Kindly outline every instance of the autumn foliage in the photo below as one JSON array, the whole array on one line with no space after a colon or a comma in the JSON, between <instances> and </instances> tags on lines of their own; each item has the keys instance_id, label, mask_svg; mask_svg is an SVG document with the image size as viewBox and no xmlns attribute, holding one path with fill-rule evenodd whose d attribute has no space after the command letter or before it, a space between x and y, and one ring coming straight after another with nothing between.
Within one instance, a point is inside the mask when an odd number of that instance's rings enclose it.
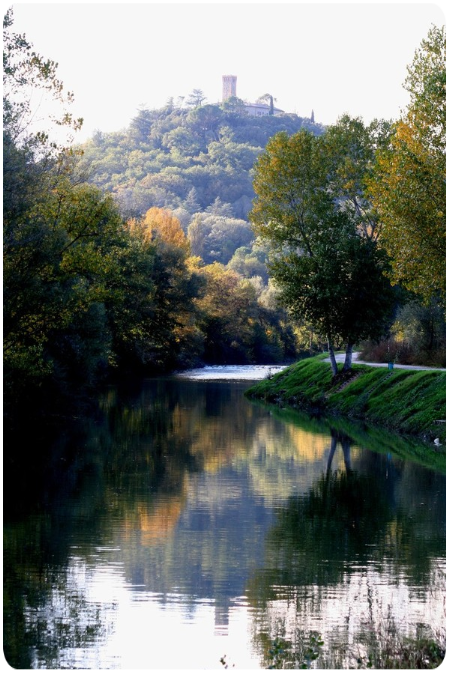
<instances>
[{"instance_id":1,"label":"autumn foliage","mask_svg":"<svg viewBox=\"0 0 449 674\"><path fill-rule=\"evenodd\" d=\"M381 222L381 241L391 257L393 273L392 279L420 295L428 302L436 295L445 298L446 236L446 84L445 73L446 51L445 30L434 27L422 44L409 70L406 86L410 94L410 103L402 118L395 124L389 145L378 153L375 172L369 183L369 190Z\"/></svg>"}]
</instances>

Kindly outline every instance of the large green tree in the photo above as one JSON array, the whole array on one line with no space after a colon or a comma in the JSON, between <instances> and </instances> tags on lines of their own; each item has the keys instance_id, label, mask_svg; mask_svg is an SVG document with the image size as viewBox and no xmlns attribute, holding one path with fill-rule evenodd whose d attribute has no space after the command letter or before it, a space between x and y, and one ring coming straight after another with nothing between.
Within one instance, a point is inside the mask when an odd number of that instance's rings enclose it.
<instances>
[{"instance_id":1,"label":"large green tree","mask_svg":"<svg viewBox=\"0 0 449 674\"><path fill-rule=\"evenodd\" d=\"M387 260L378 247L367 225L366 206L362 210L354 205L362 202L363 193L355 200L356 186L351 187L343 178L354 152L352 145L360 143L360 134L355 132L347 119L319 138L304 130L290 136L282 132L273 137L256 164L254 186L256 197L250 216L256 233L271 244L270 270L281 291L281 298L293 314L308 321L327 338L333 371L336 375L338 370L334 355L334 345L344 343L346 351L344 370L351 367L353 346L361 339L380 336L388 325L393 298L393 291L385 275ZM363 166L356 171L361 174Z\"/></svg>"},{"instance_id":2,"label":"large green tree","mask_svg":"<svg viewBox=\"0 0 449 674\"><path fill-rule=\"evenodd\" d=\"M446 49L445 28L433 27L421 44L408 71L405 86L410 95L410 102L402 117L396 124L389 145L379 153L375 172L370 184L370 192L381 221L381 242L392 258L393 278L428 301L435 295L445 298L446 230Z\"/></svg>"},{"instance_id":3,"label":"large green tree","mask_svg":"<svg viewBox=\"0 0 449 674\"><path fill-rule=\"evenodd\" d=\"M74 186L66 177L51 171L40 176L40 181L34 185L33 200L20 210L20 218L14 209L4 208L3 271L3 311L4 363L8 393L12 395L11 402L24 391L51 377L88 382L92 379L98 365L109 360L109 342L104 303L110 292L108 288L110 275L117 273L115 249L121 237L122 222L110 196L103 196L97 188L83 184Z\"/></svg>"},{"instance_id":4,"label":"large green tree","mask_svg":"<svg viewBox=\"0 0 449 674\"><path fill-rule=\"evenodd\" d=\"M3 295L4 305L3 320L6 409L20 395L50 376L64 377L70 368L79 375L84 372L88 380L99 359L107 358L107 338L104 334L105 319L102 304L105 288L105 272L114 262L112 251L114 237L120 227L120 218L110 197L104 197L96 188L76 182L73 167L74 155L49 137L53 122L71 132L80 127L81 120L74 120L64 107L73 100L56 76L56 64L39 56L24 35L18 35L12 31L13 15L10 9L4 18L3 90ZM58 116L52 120L37 120L32 102L35 91L44 94L57 105Z\"/></svg>"}]
</instances>

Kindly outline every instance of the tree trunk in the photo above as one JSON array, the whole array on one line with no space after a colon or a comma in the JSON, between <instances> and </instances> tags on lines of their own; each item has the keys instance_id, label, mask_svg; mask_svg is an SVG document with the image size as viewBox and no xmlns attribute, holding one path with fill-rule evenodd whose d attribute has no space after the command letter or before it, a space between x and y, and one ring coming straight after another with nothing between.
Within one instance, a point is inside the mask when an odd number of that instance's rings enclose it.
<instances>
[{"instance_id":1,"label":"tree trunk","mask_svg":"<svg viewBox=\"0 0 449 674\"><path fill-rule=\"evenodd\" d=\"M351 369L352 363L352 354L353 344L349 343L348 342L346 349L345 361L344 362L343 371L347 371L347 370Z\"/></svg>"},{"instance_id":2,"label":"tree trunk","mask_svg":"<svg viewBox=\"0 0 449 674\"><path fill-rule=\"evenodd\" d=\"M338 367L336 361L332 343L330 339L328 337L328 347L331 365L333 376L336 376L338 372Z\"/></svg>"},{"instance_id":3,"label":"tree trunk","mask_svg":"<svg viewBox=\"0 0 449 674\"><path fill-rule=\"evenodd\" d=\"M332 462L337 446L337 438L333 435L331 438L331 445L327 463L327 473L330 473L332 464Z\"/></svg>"},{"instance_id":4,"label":"tree trunk","mask_svg":"<svg viewBox=\"0 0 449 674\"><path fill-rule=\"evenodd\" d=\"M350 446L350 442L349 438L346 437L341 439L341 443L343 451L345 468L347 473L351 473L351 469Z\"/></svg>"}]
</instances>

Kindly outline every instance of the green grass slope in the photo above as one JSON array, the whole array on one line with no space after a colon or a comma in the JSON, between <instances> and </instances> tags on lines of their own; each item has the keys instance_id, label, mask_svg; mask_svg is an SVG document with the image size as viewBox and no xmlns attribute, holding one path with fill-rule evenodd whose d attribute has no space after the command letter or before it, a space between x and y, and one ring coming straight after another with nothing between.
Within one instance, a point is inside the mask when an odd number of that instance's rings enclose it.
<instances>
[{"instance_id":1,"label":"green grass slope","mask_svg":"<svg viewBox=\"0 0 449 674\"><path fill-rule=\"evenodd\" d=\"M245 393L248 398L318 413L339 415L360 420L405 434L417 436L430 442L438 437L441 443L445 443L445 421L446 373L439 371L391 370L354 364L350 379L334 381L329 363L323 362L323 355L300 361L281 372L254 385Z\"/></svg>"}]
</instances>

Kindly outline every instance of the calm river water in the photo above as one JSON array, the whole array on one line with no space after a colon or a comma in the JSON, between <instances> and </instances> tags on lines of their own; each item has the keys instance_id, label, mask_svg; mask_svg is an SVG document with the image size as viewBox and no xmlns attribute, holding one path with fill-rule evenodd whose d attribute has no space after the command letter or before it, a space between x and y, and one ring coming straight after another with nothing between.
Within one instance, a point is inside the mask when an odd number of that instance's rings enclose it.
<instances>
[{"instance_id":1,"label":"calm river water","mask_svg":"<svg viewBox=\"0 0 449 674\"><path fill-rule=\"evenodd\" d=\"M342 429L317 420L248 402L243 395L251 380L265 376L267 368L207 368L179 376L151 379L133 388L110 387L101 399L101 408L96 417L67 431L33 467L18 457L5 468L4 557L4 648L8 663L18 669L38 668L223 670L221 658L240 669L262 669L271 663L269 651L276 637L283 637L298 652L315 631L322 637L324 657L353 668L368 641L389 628L409 635L442 629L445 623L445 470L425 463L418 446L413 448L416 460L405 460L406 443L393 437L346 426ZM30 440L29 454L39 451Z\"/></svg>"}]
</instances>

